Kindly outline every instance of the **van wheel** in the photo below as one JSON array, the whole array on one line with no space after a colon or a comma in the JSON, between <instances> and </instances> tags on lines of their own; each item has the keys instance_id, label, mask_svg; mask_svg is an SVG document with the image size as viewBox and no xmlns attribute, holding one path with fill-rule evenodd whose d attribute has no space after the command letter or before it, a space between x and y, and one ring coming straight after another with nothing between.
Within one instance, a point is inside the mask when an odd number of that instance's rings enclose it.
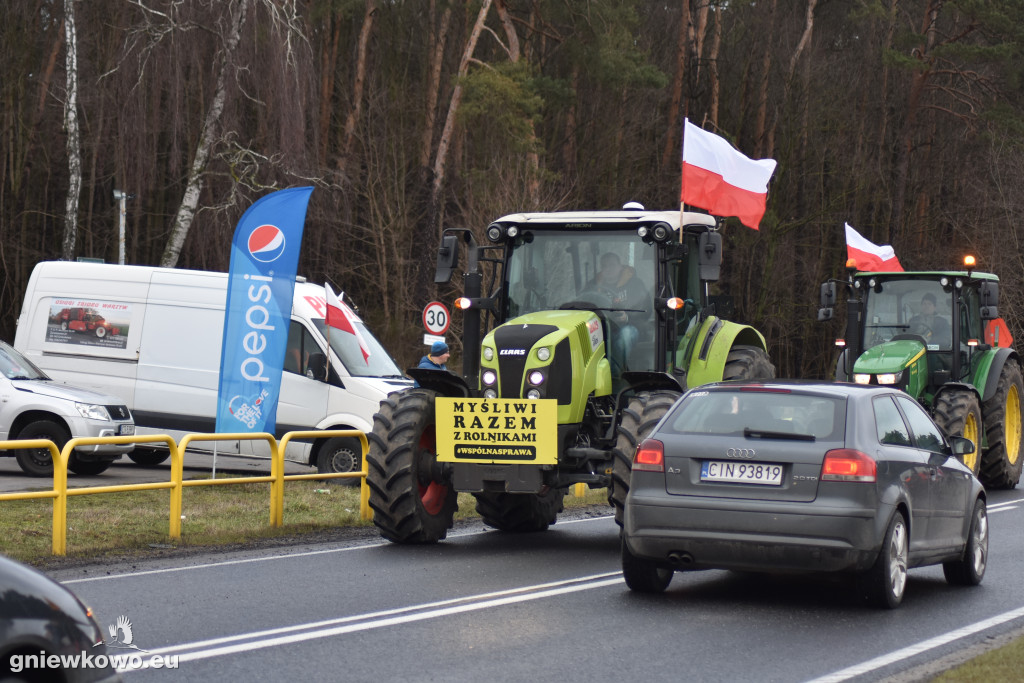
<instances>
[{"instance_id":1,"label":"van wheel","mask_svg":"<svg viewBox=\"0 0 1024 683\"><path fill-rule=\"evenodd\" d=\"M97 475L107 470L112 464L114 460L83 460L73 451L69 458L68 469L79 475Z\"/></svg>"},{"instance_id":2,"label":"van wheel","mask_svg":"<svg viewBox=\"0 0 1024 683\"><path fill-rule=\"evenodd\" d=\"M141 466L148 467L152 467L160 464L167 460L170 456L170 452L161 450L136 447L128 456L132 461Z\"/></svg>"},{"instance_id":3,"label":"van wheel","mask_svg":"<svg viewBox=\"0 0 1024 683\"><path fill-rule=\"evenodd\" d=\"M42 477L53 477L54 465L49 449L45 448L33 448L31 449L20 449L15 451L17 461L22 470L31 476ZM47 439L53 442L58 450L62 450L65 443L69 440L70 436L63 426L49 420L39 420L29 424L20 431L16 438L24 440L31 439Z\"/></svg>"},{"instance_id":4,"label":"van wheel","mask_svg":"<svg viewBox=\"0 0 1024 683\"><path fill-rule=\"evenodd\" d=\"M354 438L335 437L326 441L321 448L317 460L318 473L343 473L360 472L362 468L361 446L359 440ZM324 481L343 486L359 486L360 478L354 478L330 479Z\"/></svg>"}]
</instances>

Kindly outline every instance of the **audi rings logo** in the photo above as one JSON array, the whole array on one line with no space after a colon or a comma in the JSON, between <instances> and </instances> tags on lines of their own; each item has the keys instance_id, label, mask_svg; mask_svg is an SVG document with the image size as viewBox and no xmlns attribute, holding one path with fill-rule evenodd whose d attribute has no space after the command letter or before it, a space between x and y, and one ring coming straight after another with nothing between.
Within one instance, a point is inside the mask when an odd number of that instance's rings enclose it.
<instances>
[{"instance_id":1,"label":"audi rings logo","mask_svg":"<svg viewBox=\"0 0 1024 683\"><path fill-rule=\"evenodd\" d=\"M753 449L735 448L728 448L725 454L727 458L744 459L753 459L757 452Z\"/></svg>"}]
</instances>

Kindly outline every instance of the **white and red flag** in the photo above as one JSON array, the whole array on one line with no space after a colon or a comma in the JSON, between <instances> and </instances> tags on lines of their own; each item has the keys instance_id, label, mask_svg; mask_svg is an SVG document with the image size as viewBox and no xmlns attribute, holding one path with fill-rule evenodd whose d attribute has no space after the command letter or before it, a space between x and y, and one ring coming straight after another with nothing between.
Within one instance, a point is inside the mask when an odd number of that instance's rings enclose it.
<instances>
[{"instance_id":1,"label":"white and red flag","mask_svg":"<svg viewBox=\"0 0 1024 683\"><path fill-rule=\"evenodd\" d=\"M745 225L756 230L766 209L767 185L778 163L772 159L752 160L736 150L723 138L697 127L686 119L684 123L681 202L704 209L717 216L735 216Z\"/></svg>"},{"instance_id":2,"label":"white and red flag","mask_svg":"<svg viewBox=\"0 0 1024 683\"><path fill-rule=\"evenodd\" d=\"M861 271L882 272L900 272L904 270L895 255L893 247L889 245L877 245L866 239L847 223L844 223L848 256L848 260L854 260L856 269Z\"/></svg>"},{"instance_id":3,"label":"white and red flag","mask_svg":"<svg viewBox=\"0 0 1024 683\"><path fill-rule=\"evenodd\" d=\"M354 312L337 297L330 286L325 283L326 307L326 322L329 328L337 329L355 336L364 359L367 363L370 355L370 349L356 326L357 318Z\"/></svg>"}]
</instances>

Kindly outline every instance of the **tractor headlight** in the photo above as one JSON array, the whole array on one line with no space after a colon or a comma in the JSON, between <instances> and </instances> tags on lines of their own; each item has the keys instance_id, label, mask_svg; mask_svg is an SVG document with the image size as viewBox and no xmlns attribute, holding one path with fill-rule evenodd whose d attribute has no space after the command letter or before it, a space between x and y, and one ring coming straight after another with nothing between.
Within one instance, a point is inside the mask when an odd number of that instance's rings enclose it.
<instances>
[{"instance_id":1,"label":"tractor headlight","mask_svg":"<svg viewBox=\"0 0 1024 683\"><path fill-rule=\"evenodd\" d=\"M496 398L497 394L495 390L490 387L483 392L485 398L492 399Z\"/></svg>"},{"instance_id":2,"label":"tractor headlight","mask_svg":"<svg viewBox=\"0 0 1024 683\"><path fill-rule=\"evenodd\" d=\"M871 378L871 374L855 374L854 379L857 384L870 384Z\"/></svg>"},{"instance_id":3,"label":"tractor headlight","mask_svg":"<svg viewBox=\"0 0 1024 683\"><path fill-rule=\"evenodd\" d=\"M496 382L496 373L492 370L486 370L482 376L482 380L485 386L493 386Z\"/></svg>"},{"instance_id":4,"label":"tractor headlight","mask_svg":"<svg viewBox=\"0 0 1024 683\"><path fill-rule=\"evenodd\" d=\"M527 398L532 399L539 399L541 395L539 390L535 389L530 389L527 393Z\"/></svg>"},{"instance_id":5,"label":"tractor headlight","mask_svg":"<svg viewBox=\"0 0 1024 683\"><path fill-rule=\"evenodd\" d=\"M545 380L545 376L543 372L539 370L534 370L529 373L528 377L528 381L531 385L536 386L543 384Z\"/></svg>"},{"instance_id":6,"label":"tractor headlight","mask_svg":"<svg viewBox=\"0 0 1024 683\"><path fill-rule=\"evenodd\" d=\"M881 373L877 375L877 381L879 385L894 385L900 382L903 375L903 371L893 373Z\"/></svg>"},{"instance_id":7,"label":"tractor headlight","mask_svg":"<svg viewBox=\"0 0 1024 683\"><path fill-rule=\"evenodd\" d=\"M540 347L537 351L537 356L539 360L544 361L548 361L551 356L551 351L550 347Z\"/></svg>"},{"instance_id":8,"label":"tractor headlight","mask_svg":"<svg viewBox=\"0 0 1024 683\"><path fill-rule=\"evenodd\" d=\"M484 359L488 361L492 361L494 357L494 351L492 347L486 346L483 349L483 355Z\"/></svg>"}]
</instances>

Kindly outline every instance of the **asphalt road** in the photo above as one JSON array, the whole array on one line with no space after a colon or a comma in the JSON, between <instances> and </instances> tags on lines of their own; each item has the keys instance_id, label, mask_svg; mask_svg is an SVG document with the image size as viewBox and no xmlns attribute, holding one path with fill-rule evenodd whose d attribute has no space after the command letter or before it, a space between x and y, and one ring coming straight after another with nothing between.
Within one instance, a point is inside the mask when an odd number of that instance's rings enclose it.
<instances>
[{"instance_id":1,"label":"asphalt road","mask_svg":"<svg viewBox=\"0 0 1024 683\"><path fill-rule=\"evenodd\" d=\"M529 681L846 681L911 680L918 667L964 652L1024 627L1024 595L1019 588L1024 545L1019 529L1024 525L1024 490L990 493L991 551L988 573L980 588L947 586L940 568L912 569L904 605L890 612L859 605L846 582L794 577L775 578L720 571L677 573L666 595L643 596L630 593L620 576L617 527L609 516L561 520L545 534L511 535L485 530L479 522L462 527L436 546L402 547L379 541L372 533L323 544L148 561L122 567L80 567L51 571L93 608L102 627L128 616L140 657L178 655L178 669L126 672L126 681L302 680L307 681Z\"/></svg>"}]
</instances>

